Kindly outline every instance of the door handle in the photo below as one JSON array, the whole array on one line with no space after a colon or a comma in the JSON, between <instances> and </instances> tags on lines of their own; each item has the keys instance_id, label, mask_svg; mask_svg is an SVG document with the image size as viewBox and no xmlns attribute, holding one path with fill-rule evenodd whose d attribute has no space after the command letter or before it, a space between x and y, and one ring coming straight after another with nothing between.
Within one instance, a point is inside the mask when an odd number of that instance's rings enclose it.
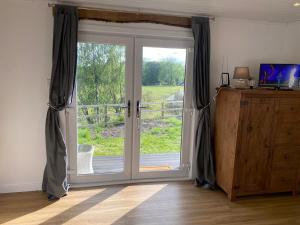
<instances>
[{"instance_id":1,"label":"door handle","mask_svg":"<svg viewBox=\"0 0 300 225\"><path fill-rule=\"evenodd\" d=\"M127 105L128 106L121 106L121 108L126 109L127 109L127 116L130 117L131 115L131 105L130 100L128 100Z\"/></svg>"},{"instance_id":2,"label":"door handle","mask_svg":"<svg viewBox=\"0 0 300 225\"><path fill-rule=\"evenodd\" d=\"M138 99L136 107L137 111L137 118L140 118L140 103Z\"/></svg>"},{"instance_id":3,"label":"door handle","mask_svg":"<svg viewBox=\"0 0 300 225\"><path fill-rule=\"evenodd\" d=\"M137 118L141 118L140 117L141 110L139 109L144 109L148 107L140 106L140 102L138 99L136 107L137 113Z\"/></svg>"}]
</instances>

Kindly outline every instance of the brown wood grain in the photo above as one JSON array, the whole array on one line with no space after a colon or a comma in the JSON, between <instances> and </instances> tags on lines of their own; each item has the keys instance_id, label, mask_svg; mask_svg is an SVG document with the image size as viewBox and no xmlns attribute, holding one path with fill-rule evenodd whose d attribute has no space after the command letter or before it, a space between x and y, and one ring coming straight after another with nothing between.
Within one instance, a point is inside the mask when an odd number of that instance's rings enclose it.
<instances>
[{"instance_id":1,"label":"brown wood grain","mask_svg":"<svg viewBox=\"0 0 300 225\"><path fill-rule=\"evenodd\" d=\"M231 191L233 180L233 175L232 171L234 170L235 153L237 137L239 117L240 101L241 95L237 92L225 92L221 91L218 95L216 101L217 101L215 121L215 149L216 171L216 178L218 183L227 193L231 193ZM224 148L227 151L223 151Z\"/></svg>"},{"instance_id":2,"label":"brown wood grain","mask_svg":"<svg viewBox=\"0 0 300 225\"><path fill-rule=\"evenodd\" d=\"M167 25L187 28L191 28L191 17L185 17L169 15L156 14L146 13L132 12L116 11L101 9L94 9L78 8L79 20L91 20L111 22L120 23L151 23Z\"/></svg>"},{"instance_id":3,"label":"brown wood grain","mask_svg":"<svg viewBox=\"0 0 300 225\"><path fill-rule=\"evenodd\" d=\"M216 133L215 144L217 183L228 195L229 199L233 200L239 196L257 194L281 192L299 192L300 182L300 91L279 91L259 89L253 90L249 90L227 89L221 90L217 99L215 133ZM237 127L237 137L231 135L233 130L232 126ZM240 99L232 97L235 95L241 95ZM237 123L236 115L239 115L238 124ZM237 104L239 107L232 107Z\"/></svg>"},{"instance_id":4,"label":"brown wood grain","mask_svg":"<svg viewBox=\"0 0 300 225\"><path fill-rule=\"evenodd\" d=\"M238 195L253 194L266 190L266 179L268 171L268 165L270 157L270 148L272 133L272 124L274 120L274 98L253 98L249 99L247 98L243 100L249 103L244 108L248 110L241 114L245 121L241 123L241 133L239 133L239 137L241 140L241 145L239 149L239 155L237 159L237 163L238 173L235 185L237 187L236 191Z\"/></svg>"},{"instance_id":5,"label":"brown wood grain","mask_svg":"<svg viewBox=\"0 0 300 225\"><path fill-rule=\"evenodd\" d=\"M294 191L294 195L295 195L299 194L300 190L300 163L298 163L297 175L296 186L296 187Z\"/></svg>"}]
</instances>

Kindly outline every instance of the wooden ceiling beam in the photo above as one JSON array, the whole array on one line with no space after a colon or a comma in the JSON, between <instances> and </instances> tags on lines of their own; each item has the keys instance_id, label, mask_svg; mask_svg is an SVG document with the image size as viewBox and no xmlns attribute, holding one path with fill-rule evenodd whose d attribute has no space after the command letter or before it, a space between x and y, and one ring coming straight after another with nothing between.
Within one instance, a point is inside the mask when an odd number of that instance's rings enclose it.
<instances>
[{"instance_id":1,"label":"wooden ceiling beam","mask_svg":"<svg viewBox=\"0 0 300 225\"><path fill-rule=\"evenodd\" d=\"M84 8L78 7L78 14L80 20L90 20L110 22L119 23L148 23L161 24L165 25L181 27L186 28L191 28L191 17L187 17L171 15L167 15L150 13L135 12L125 11L118 11L114 10L100 9ZM49 4L49 7L55 8L55 4Z\"/></svg>"},{"instance_id":2,"label":"wooden ceiling beam","mask_svg":"<svg viewBox=\"0 0 300 225\"><path fill-rule=\"evenodd\" d=\"M114 11L99 9L92 9L78 8L79 18L82 20L91 20L111 22L120 23L151 23L167 25L187 28L191 28L191 17L185 17L169 15L156 14L146 13L134 12Z\"/></svg>"}]
</instances>

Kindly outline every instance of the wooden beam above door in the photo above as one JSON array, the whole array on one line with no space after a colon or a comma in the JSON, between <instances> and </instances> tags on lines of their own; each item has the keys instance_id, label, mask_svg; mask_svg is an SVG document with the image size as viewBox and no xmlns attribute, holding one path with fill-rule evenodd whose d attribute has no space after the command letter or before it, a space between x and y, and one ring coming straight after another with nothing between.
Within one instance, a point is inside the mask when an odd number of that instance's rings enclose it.
<instances>
[{"instance_id":1,"label":"wooden beam above door","mask_svg":"<svg viewBox=\"0 0 300 225\"><path fill-rule=\"evenodd\" d=\"M78 7L79 20L90 20L110 22L119 23L148 23L161 24L165 25L181 27L186 28L191 28L191 17L178 16L172 15L159 14L149 13L136 12L124 11L120 11L104 9L96 9L90 8ZM55 8L55 4L51 4L48 6Z\"/></svg>"},{"instance_id":2,"label":"wooden beam above door","mask_svg":"<svg viewBox=\"0 0 300 225\"><path fill-rule=\"evenodd\" d=\"M167 25L187 28L191 28L191 18L187 17L183 17L170 15L155 14L134 12L114 11L98 9L89 9L79 8L79 18L82 19L101 21L121 23L151 23Z\"/></svg>"}]
</instances>

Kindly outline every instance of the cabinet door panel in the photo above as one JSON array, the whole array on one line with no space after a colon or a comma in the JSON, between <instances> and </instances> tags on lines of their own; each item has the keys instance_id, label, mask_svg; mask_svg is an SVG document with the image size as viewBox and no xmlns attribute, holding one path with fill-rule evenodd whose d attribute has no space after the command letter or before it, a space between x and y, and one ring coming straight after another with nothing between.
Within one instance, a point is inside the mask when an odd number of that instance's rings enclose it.
<instances>
[{"instance_id":1,"label":"cabinet door panel","mask_svg":"<svg viewBox=\"0 0 300 225\"><path fill-rule=\"evenodd\" d=\"M287 146L285 145L294 146L300 146L300 100L295 98L296 99L280 99L278 103L278 109L276 113L277 115L277 124L276 131L277 129L276 135L274 139L276 147L278 145L282 145Z\"/></svg>"},{"instance_id":2,"label":"cabinet door panel","mask_svg":"<svg viewBox=\"0 0 300 225\"><path fill-rule=\"evenodd\" d=\"M281 147L277 147L273 149L273 153L272 168L270 183L270 192L281 192L294 190L296 183L297 172L298 166L299 161L300 147L291 147L283 146Z\"/></svg>"},{"instance_id":3,"label":"cabinet door panel","mask_svg":"<svg viewBox=\"0 0 300 225\"><path fill-rule=\"evenodd\" d=\"M245 101L246 103L241 104L242 108L242 118L244 118L241 122L241 137L239 137L240 142L238 152L238 176L237 176L235 188L238 194L247 194L263 192L266 188L267 181L266 178L270 168L270 160L271 152L270 148L274 119L274 98L250 98Z\"/></svg>"},{"instance_id":4,"label":"cabinet door panel","mask_svg":"<svg viewBox=\"0 0 300 225\"><path fill-rule=\"evenodd\" d=\"M273 151L271 176L270 183L270 192L279 192L290 191L294 190L297 183L297 171L299 167L300 153L300 100L296 98L292 98L288 99L283 98L278 101L277 106L277 113L276 111L277 118L277 122L276 131L274 137Z\"/></svg>"}]
</instances>

